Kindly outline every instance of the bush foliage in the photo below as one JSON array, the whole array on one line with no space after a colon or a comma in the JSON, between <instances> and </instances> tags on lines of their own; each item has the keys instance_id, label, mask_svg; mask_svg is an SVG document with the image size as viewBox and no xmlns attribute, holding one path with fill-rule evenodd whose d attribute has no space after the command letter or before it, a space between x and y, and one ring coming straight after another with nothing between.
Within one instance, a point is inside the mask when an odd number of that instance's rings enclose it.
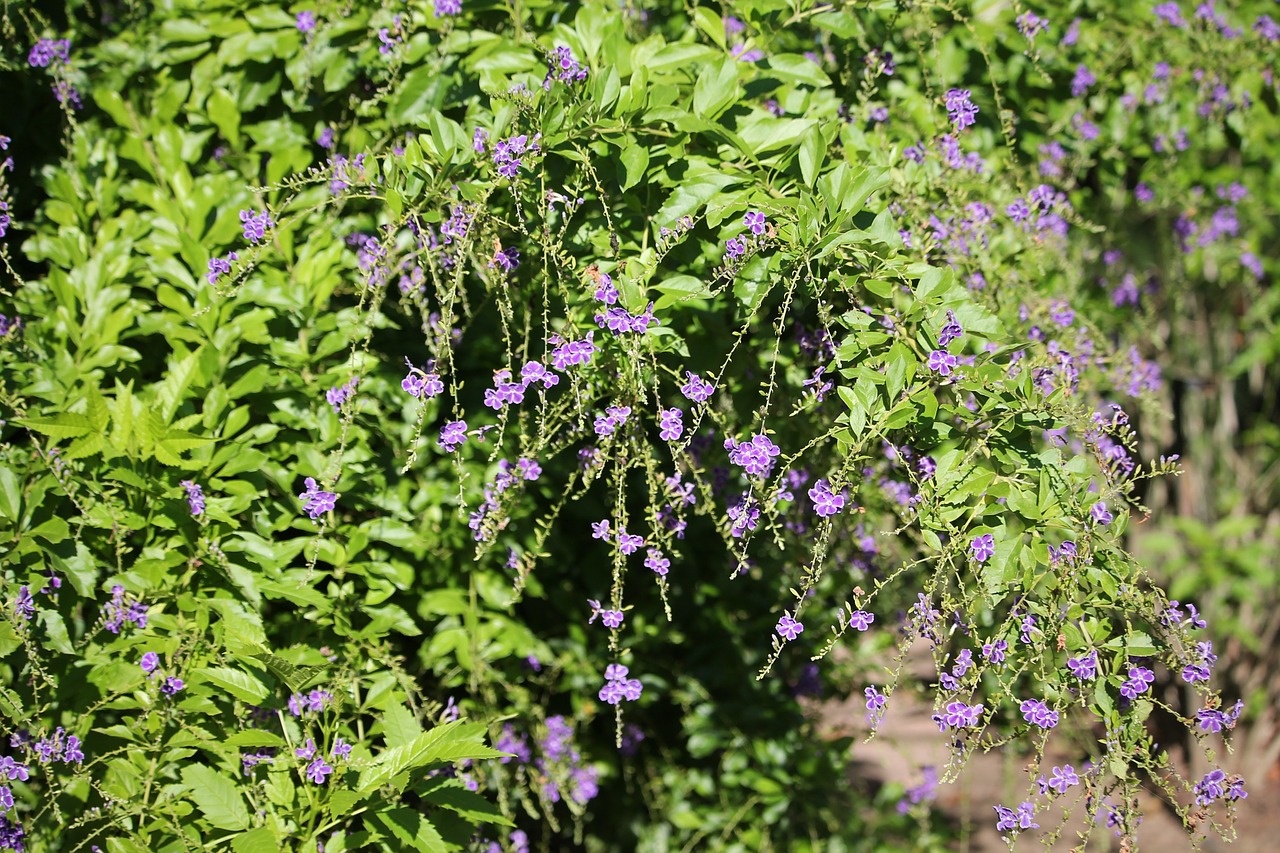
<instances>
[{"instance_id":1,"label":"bush foliage","mask_svg":"<svg viewBox=\"0 0 1280 853\"><path fill-rule=\"evenodd\" d=\"M872 731L910 689L934 705L952 779L972 753L1016 744L1035 766L1018 801L988 804L1002 833L1062 833L1073 810L1132 840L1141 785L1161 788L1192 830L1228 827L1245 782L1220 768L1217 741L1268 688L1254 653L1227 656L1226 696L1215 691L1213 634L1194 605L1224 594L1216 575L1180 571L1171 598L1130 548L1161 549L1130 526L1166 505L1182 444L1159 442L1196 306L1247 340L1206 369L1265 388L1275 303L1265 285L1275 240L1276 26L1261 3L1126 12L1089 0L1039 12L1021 4L736 2L719 7L669 4L225 2L7 8L3 78L15 93L0 177L0 256L8 273L0 393L0 527L6 537L0 650L8 747L0 761L0 848L42 850L565 849L925 849L946 843L917 790L867 801L847 780L848 740L821 741L803 697L858 694ZM1169 718L1198 760L1187 777L1157 743L1155 720ZM1222 536L1251 536L1267 527L1265 489ZM910 649L923 640L937 675L918 686L904 673ZM1046 757L1062 747L1081 754L1073 767Z\"/></svg>"}]
</instances>

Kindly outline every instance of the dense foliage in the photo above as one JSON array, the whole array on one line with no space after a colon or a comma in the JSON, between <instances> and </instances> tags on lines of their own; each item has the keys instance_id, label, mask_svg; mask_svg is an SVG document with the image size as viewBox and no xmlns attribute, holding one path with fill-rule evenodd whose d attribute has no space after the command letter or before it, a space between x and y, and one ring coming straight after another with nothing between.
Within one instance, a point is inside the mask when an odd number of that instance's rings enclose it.
<instances>
[{"instance_id":1,"label":"dense foliage","mask_svg":"<svg viewBox=\"0 0 1280 853\"><path fill-rule=\"evenodd\" d=\"M1014 745L1034 767L1016 801L987 804L1001 833L1063 832L1073 810L1128 841L1137 829L1139 787L1159 787L1194 832L1228 823L1245 781L1221 769L1220 736L1270 701L1266 650L1245 617L1222 630L1242 646L1216 650L1196 603L1241 601L1276 568L1246 544L1274 529L1274 477L1241 502L1235 526L1184 520L1139 537L1130 523L1170 504L1172 474L1199 437L1162 441L1172 394L1188 399L1184 356L1198 322L1237 336L1197 370L1255 390L1245 409L1264 470L1275 471L1274 295L1266 287L1274 244L1277 25L1259 2L1224 11L1165 3L1120 18L1107 2L1036 11L1020 4L740 2L723 5L222 2L7 8L3 80L16 106L0 123L0 255L6 271L0 397L0 531L6 538L0 650L7 743L0 764L0 849L530 849L922 849L945 843L919 790L860 795L848 780L849 741L820 741L802 698L857 693L873 730L912 688L934 706L952 777L974 752ZM1170 595L1129 551L1137 549L1179 568ZM921 640L937 669L921 686L903 674ZM1196 757L1180 772L1163 747L1177 739ZM1171 530L1218 558L1204 567ZM1081 759L1058 765L1044 756L1064 745Z\"/></svg>"}]
</instances>

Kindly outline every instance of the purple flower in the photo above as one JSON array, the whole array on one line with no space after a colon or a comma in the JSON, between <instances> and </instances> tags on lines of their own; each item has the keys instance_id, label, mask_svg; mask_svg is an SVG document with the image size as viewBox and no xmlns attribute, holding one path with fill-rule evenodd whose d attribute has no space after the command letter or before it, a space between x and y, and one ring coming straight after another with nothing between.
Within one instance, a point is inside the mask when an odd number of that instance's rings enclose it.
<instances>
[{"instance_id":1,"label":"purple flower","mask_svg":"<svg viewBox=\"0 0 1280 853\"><path fill-rule=\"evenodd\" d=\"M310 35L314 30L317 23L314 13L310 11L300 11L296 17L296 26L297 30L305 35Z\"/></svg>"},{"instance_id":2,"label":"purple flower","mask_svg":"<svg viewBox=\"0 0 1280 853\"><path fill-rule=\"evenodd\" d=\"M644 563L645 567L650 569L656 574L660 576L664 576L668 574L670 566L670 560L663 555L661 551L649 547Z\"/></svg>"},{"instance_id":3,"label":"purple flower","mask_svg":"<svg viewBox=\"0 0 1280 853\"><path fill-rule=\"evenodd\" d=\"M787 641L794 641L798 635L804 631L804 627L802 623L796 620L789 615L784 614L779 620L775 629L777 634Z\"/></svg>"},{"instance_id":4,"label":"purple flower","mask_svg":"<svg viewBox=\"0 0 1280 853\"><path fill-rule=\"evenodd\" d=\"M263 240L268 229L272 228L274 224L268 212L256 213L249 210L241 210L239 215L243 225L243 236L246 241L256 244Z\"/></svg>"},{"instance_id":5,"label":"purple flower","mask_svg":"<svg viewBox=\"0 0 1280 853\"><path fill-rule=\"evenodd\" d=\"M1043 701L1035 699L1028 699L1021 703L1020 708L1025 720L1029 723L1044 729L1050 729L1057 725L1059 718L1058 712L1050 710Z\"/></svg>"},{"instance_id":6,"label":"purple flower","mask_svg":"<svg viewBox=\"0 0 1280 853\"><path fill-rule=\"evenodd\" d=\"M316 143L319 147L332 150L336 147L335 132L332 127L325 127L317 138Z\"/></svg>"},{"instance_id":7,"label":"purple flower","mask_svg":"<svg viewBox=\"0 0 1280 853\"><path fill-rule=\"evenodd\" d=\"M1097 650L1091 650L1086 656L1069 658L1067 664L1068 668L1075 677L1081 680L1091 680L1096 677L1098 666Z\"/></svg>"},{"instance_id":8,"label":"purple flower","mask_svg":"<svg viewBox=\"0 0 1280 853\"><path fill-rule=\"evenodd\" d=\"M316 784L324 784L328 776L333 773L334 768L325 762L323 758L317 758L308 765L306 772L307 779Z\"/></svg>"},{"instance_id":9,"label":"purple flower","mask_svg":"<svg viewBox=\"0 0 1280 853\"><path fill-rule=\"evenodd\" d=\"M29 54L28 59L30 67L47 67L51 64L62 64L69 61L70 41L65 39L57 40L42 38L36 42Z\"/></svg>"},{"instance_id":10,"label":"purple flower","mask_svg":"<svg viewBox=\"0 0 1280 853\"><path fill-rule=\"evenodd\" d=\"M326 393L326 400L332 407L336 414L341 413L341 406L353 395L359 379L358 377L354 377L343 385L329 389Z\"/></svg>"},{"instance_id":11,"label":"purple flower","mask_svg":"<svg viewBox=\"0 0 1280 853\"><path fill-rule=\"evenodd\" d=\"M81 748L81 743L78 737L73 735L68 735L64 743L62 754L62 761L67 764L79 764L83 762L85 756Z\"/></svg>"},{"instance_id":12,"label":"purple flower","mask_svg":"<svg viewBox=\"0 0 1280 853\"><path fill-rule=\"evenodd\" d=\"M167 678L161 688L161 694L172 696L185 689L185 685L182 679L172 676Z\"/></svg>"},{"instance_id":13,"label":"purple flower","mask_svg":"<svg viewBox=\"0 0 1280 853\"><path fill-rule=\"evenodd\" d=\"M334 510L338 494L321 490L313 477L307 477L304 482L307 490L299 495L299 500L304 502L304 509L312 520L318 519L327 512Z\"/></svg>"},{"instance_id":14,"label":"purple flower","mask_svg":"<svg viewBox=\"0 0 1280 853\"><path fill-rule=\"evenodd\" d=\"M641 535L629 534L623 530L618 533L618 542L619 550L625 555L630 555L634 553L644 546L644 539Z\"/></svg>"},{"instance_id":15,"label":"purple flower","mask_svg":"<svg viewBox=\"0 0 1280 853\"><path fill-rule=\"evenodd\" d=\"M464 419L447 423L441 430L438 439L438 445L445 453L451 453L455 451L466 442L467 430L467 425Z\"/></svg>"},{"instance_id":16,"label":"purple flower","mask_svg":"<svg viewBox=\"0 0 1280 853\"><path fill-rule=\"evenodd\" d=\"M986 562L994 553L994 538L993 534L986 534L975 537L971 542L971 552L973 557L977 562L982 563Z\"/></svg>"},{"instance_id":17,"label":"purple flower","mask_svg":"<svg viewBox=\"0 0 1280 853\"><path fill-rule=\"evenodd\" d=\"M304 745L295 749L295 753L298 757L308 761L312 759L316 756L317 749L313 738L307 738Z\"/></svg>"},{"instance_id":18,"label":"purple flower","mask_svg":"<svg viewBox=\"0 0 1280 853\"><path fill-rule=\"evenodd\" d=\"M765 233L767 225L767 219L764 213L756 211L749 211L744 216L743 220L744 226L748 228L752 234L759 236Z\"/></svg>"},{"instance_id":19,"label":"purple flower","mask_svg":"<svg viewBox=\"0 0 1280 853\"><path fill-rule=\"evenodd\" d=\"M145 652L140 661L140 666L144 673L151 674L156 670L160 662L158 654L154 652Z\"/></svg>"},{"instance_id":20,"label":"purple flower","mask_svg":"<svg viewBox=\"0 0 1280 853\"><path fill-rule=\"evenodd\" d=\"M331 750L331 755L339 759L348 759L352 750L352 745L346 742L340 737L336 737Z\"/></svg>"},{"instance_id":21,"label":"purple flower","mask_svg":"<svg viewBox=\"0 0 1280 853\"><path fill-rule=\"evenodd\" d=\"M29 768L25 765L17 763L14 759L8 756L4 756L0 758L0 773L4 774L9 781L27 781L29 778Z\"/></svg>"},{"instance_id":22,"label":"purple flower","mask_svg":"<svg viewBox=\"0 0 1280 853\"><path fill-rule=\"evenodd\" d=\"M676 441L682 436L684 428L682 421L682 410L674 408L660 409L660 438L667 441Z\"/></svg>"},{"instance_id":23,"label":"purple flower","mask_svg":"<svg viewBox=\"0 0 1280 853\"><path fill-rule=\"evenodd\" d=\"M185 489L190 511L193 517L198 517L204 514L206 508L204 496L202 489L199 485L189 480L184 480L179 484Z\"/></svg>"},{"instance_id":24,"label":"purple flower","mask_svg":"<svg viewBox=\"0 0 1280 853\"><path fill-rule=\"evenodd\" d=\"M932 370L938 373L942 376L949 376L958 364L958 358L944 351L936 350L931 352L927 361L927 366Z\"/></svg>"},{"instance_id":25,"label":"purple flower","mask_svg":"<svg viewBox=\"0 0 1280 853\"><path fill-rule=\"evenodd\" d=\"M857 610L851 613L849 619L849 625L862 632L866 632L875 620L875 615L867 611Z\"/></svg>"},{"instance_id":26,"label":"purple flower","mask_svg":"<svg viewBox=\"0 0 1280 853\"><path fill-rule=\"evenodd\" d=\"M569 47L559 45L548 60L549 71L544 81L544 88L549 90L552 80L570 84L584 81L588 75L588 70L573 55Z\"/></svg>"},{"instance_id":27,"label":"purple flower","mask_svg":"<svg viewBox=\"0 0 1280 853\"><path fill-rule=\"evenodd\" d=\"M952 310L948 309L946 315L947 321L940 330L938 342L940 348L946 349L951 342L959 338L964 334L963 329Z\"/></svg>"},{"instance_id":28,"label":"purple flower","mask_svg":"<svg viewBox=\"0 0 1280 853\"><path fill-rule=\"evenodd\" d=\"M710 381L703 379L692 372L686 372L687 382L681 388L682 394L690 400L697 403L704 402L710 398L715 390L715 385Z\"/></svg>"},{"instance_id":29,"label":"purple flower","mask_svg":"<svg viewBox=\"0 0 1280 853\"><path fill-rule=\"evenodd\" d=\"M733 261L745 255L747 248L747 244L745 240L739 237L735 237L726 242L725 253L726 260Z\"/></svg>"},{"instance_id":30,"label":"purple flower","mask_svg":"<svg viewBox=\"0 0 1280 853\"><path fill-rule=\"evenodd\" d=\"M1088 89L1097 82L1096 78L1085 65L1081 64L1077 68L1071 84L1071 92L1073 97L1080 97L1087 93Z\"/></svg>"},{"instance_id":31,"label":"purple flower","mask_svg":"<svg viewBox=\"0 0 1280 853\"><path fill-rule=\"evenodd\" d=\"M216 285L218 278L222 275L230 273L232 268L231 262L239 259L237 252L230 252L226 259L218 258L211 258L208 263L208 272L206 277L210 285Z\"/></svg>"},{"instance_id":32,"label":"purple flower","mask_svg":"<svg viewBox=\"0 0 1280 853\"><path fill-rule=\"evenodd\" d=\"M435 0L434 11L437 18L444 18L459 15L462 10L461 0Z\"/></svg>"},{"instance_id":33,"label":"purple flower","mask_svg":"<svg viewBox=\"0 0 1280 853\"><path fill-rule=\"evenodd\" d=\"M1174 27L1183 28L1187 25L1181 15L1181 10L1176 2L1166 2L1157 5L1152 9L1153 13L1159 18Z\"/></svg>"},{"instance_id":34,"label":"purple flower","mask_svg":"<svg viewBox=\"0 0 1280 853\"><path fill-rule=\"evenodd\" d=\"M966 728L976 726L979 721L984 710L984 706L980 704L971 705L958 701L954 701L947 704L943 714L933 715L933 720L939 727L939 731L945 731L949 728Z\"/></svg>"},{"instance_id":35,"label":"purple flower","mask_svg":"<svg viewBox=\"0 0 1280 853\"><path fill-rule=\"evenodd\" d=\"M1122 683L1120 690L1121 695L1126 699L1133 700L1139 695L1147 691L1155 679L1154 672L1144 667L1130 667L1127 680Z\"/></svg>"},{"instance_id":36,"label":"purple flower","mask_svg":"<svg viewBox=\"0 0 1280 853\"><path fill-rule=\"evenodd\" d=\"M33 597L28 586L24 585L19 588L15 603L15 615L21 618L25 621L29 621L35 614L36 610Z\"/></svg>"},{"instance_id":37,"label":"purple flower","mask_svg":"<svg viewBox=\"0 0 1280 853\"><path fill-rule=\"evenodd\" d=\"M827 480L823 478L816 481L814 487L807 492L814 505L814 511L820 518L826 518L841 512L846 505L847 499L844 491L838 495L833 493Z\"/></svg>"},{"instance_id":38,"label":"purple flower","mask_svg":"<svg viewBox=\"0 0 1280 853\"><path fill-rule=\"evenodd\" d=\"M1094 522L1102 526L1108 526L1114 519L1114 515L1108 510L1106 502L1097 502L1090 508L1090 514Z\"/></svg>"},{"instance_id":39,"label":"purple flower","mask_svg":"<svg viewBox=\"0 0 1280 853\"><path fill-rule=\"evenodd\" d=\"M610 534L610 521L606 519L598 522L592 522L592 539L607 540Z\"/></svg>"},{"instance_id":40,"label":"purple flower","mask_svg":"<svg viewBox=\"0 0 1280 853\"><path fill-rule=\"evenodd\" d=\"M733 464L743 467L748 475L763 478L768 477L776 459L782 451L764 433L760 433L747 442L730 444L732 439L726 442L730 460Z\"/></svg>"},{"instance_id":41,"label":"purple flower","mask_svg":"<svg viewBox=\"0 0 1280 853\"><path fill-rule=\"evenodd\" d=\"M1046 786L1056 791L1060 794L1065 794L1067 789L1080 783L1080 778L1071 765L1065 765L1061 767L1054 766L1051 773L1051 777Z\"/></svg>"},{"instance_id":42,"label":"purple flower","mask_svg":"<svg viewBox=\"0 0 1280 853\"><path fill-rule=\"evenodd\" d=\"M946 92L945 101L949 117L957 130L961 130L975 123L975 117L979 110L970 100L971 90L953 89Z\"/></svg>"}]
</instances>

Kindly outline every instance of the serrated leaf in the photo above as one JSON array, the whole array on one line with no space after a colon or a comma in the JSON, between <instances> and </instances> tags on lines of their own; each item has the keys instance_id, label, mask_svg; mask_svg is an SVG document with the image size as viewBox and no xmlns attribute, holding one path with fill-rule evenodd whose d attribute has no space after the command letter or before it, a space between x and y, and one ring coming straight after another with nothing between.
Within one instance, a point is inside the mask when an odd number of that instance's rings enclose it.
<instances>
[{"instance_id":1,"label":"serrated leaf","mask_svg":"<svg viewBox=\"0 0 1280 853\"><path fill-rule=\"evenodd\" d=\"M389 707L383 716L383 736L388 747L395 747L404 746L411 743L422 734L423 730L417 719L410 710L402 705L396 705Z\"/></svg>"},{"instance_id":2,"label":"serrated leaf","mask_svg":"<svg viewBox=\"0 0 1280 853\"><path fill-rule=\"evenodd\" d=\"M462 787L456 780L450 784L439 786L422 797L427 801L450 810L474 823L491 823L503 826L514 826L512 822L502 814L498 807L481 796Z\"/></svg>"},{"instance_id":3,"label":"serrated leaf","mask_svg":"<svg viewBox=\"0 0 1280 853\"><path fill-rule=\"evenodd\" d=\"M385 809L375 812L373 816L391 832L400 841L423 853L442 853L450 849L438 832L425 815L408 808L399 807Z\"/></svg>"},{"instance_id":4,"label":"serrated leaf","mask_svg":"<svg viewBox=\"0 0 1280 853\"><path fill-rule=\"evenodd\" d=\"M443 724L417 737L406 745L385 750L374 762L361 773L357 787L359 793L366 794L379 788L400 774L409 770L424 768L440 762L449 762L470 758L474 759L501 757L502 753L484 746L481 741L484 731L482 724L456 721Z\"/></svg>"},{"instance_id":5,"label":"serrated leaf","mask_svg":"<svg viewBox=\"0 0 1280 853\"><path fill-rule=\"evenodd\" d=\"M182 769L182 779L198 809L209 823L218 828L230 830L246 830L250 824L250 815L239 789L227 776L203 765L191 764Z\"/></svg>"},{"instance_id":6,"label":"serrated leaf","mask_svg":"<svg viewBox=\"0 0 1280 853\"><path fill-rule=\"evenodd\" d=\"M45 418L17 419L14 422L32 431L54 438L77 438L90 433L94 428L89 418L84 415L73 413L63 413Z\"/></svg>"},{"instance_id":7,"label":"serrated leaf","mask_svg":"<svg viewBox=\"0 0 1280 853\"><path fill-rule=\"evenodd\" d=\"M327 667L319 666L297 666L278 656L268 652L261 652L254 656L274 675L286 684L292 692L299 692L318 675L325 671Z\"/></svg>"}]
</instances>

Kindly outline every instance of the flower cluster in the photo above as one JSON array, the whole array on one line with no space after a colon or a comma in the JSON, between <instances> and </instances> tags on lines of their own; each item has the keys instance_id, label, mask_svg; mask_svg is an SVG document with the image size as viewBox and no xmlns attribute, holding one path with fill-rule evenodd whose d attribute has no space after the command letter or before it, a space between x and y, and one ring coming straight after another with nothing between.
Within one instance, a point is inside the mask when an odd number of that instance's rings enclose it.
<instances>
[{"instance_id":1,"label":"flower cluster","mask_svg":"<svg viewBox=\"0 0 1280 853\"><path fill-rule=\"evenodd\" d=\"M201 486L190 480L183 480L180 484L186 492L186 498L189 504L189 508L192 516L197 518L204 514L206 508L204 495Z\"/></svg>"},{"instance_id":2,"label":"flower cluster","mask_svg":"<svg viewBox=\"0 0 1280 853\"><path fill-rule=\"evenodd\" d=\"M997 818L996 830L1002 833L1013 830L1023 830L1040 827L1033 820L1036 811L1034 802L1024 801L1017 807L1016 811L1001 805L993 807L997 813Z\"/></svg>"},{"instance_id":3,"label":"flower cluster","mask_svg":"<svg viewBox=\"0 0 1280 853\"><path fill-rule=\"evenodd\" d=\"M275 225L268 212L264 211L260 213L248 210L240 210L239 215L240 220L243 224L243 236L246 241L256 244L262 241L265 237L266 231ZM212 264L210 270L212 271Z\"/></svg>"},{"instance_id":4,"label":"flower cluster","mask_svg":"<svg viewBox=\"0 0 1280 853\"><path fill-rule=\"evenodd\" d=\"M303 501L304 509L312 520L316 520L326 513L334 509L336 505L337 494L320 489L315 479L311 477L307 477L304 482L307 490L299 495L299 500Z\"/></svg>"},{"instance_id":5,"label":"flower cluster","mask_svg":"<svg viewBox=\"0 0 1280 853\"><path fill-rule=\"evenodd\" d=\"M759 433L748 441L739 443L732 439L726 439L724 446L729 452L730 461L735 465L742 467L748 476L763 478L768 477L781 450L766 434Z\"/></svg>"},{"instance_id":6,"label":"flower cluster","mask_svg":"<svg viewBox=\"0 0 1280 853\"><path fill-rule=\"evenodd\" d=\"M122 585L117 584L112 587L112 599L104 606L104 614L105 618L104 627L112 633L119 634L126 620L132 623L139 628L145 628L148 620L148 606L127 593Z\"/></svg>"},{"instance_id":7,"label":"flower cluster","mask_svg":"<svg viewBox=\"0 0 1280 853\"><path fill-rule=\"evenodd\" d=\"M699 403L707 401L715 391L715 386L711 381L703 379L694 373L686 371L687 382L680 389L684 396L695 403Z\"/></svg>"},{"instance_id":8,"label":"flower cluster","mask_svg":"<svg viewBox=\"0 0 1280 853\"><path fill-rule=\"evenodd\" d=\"M431 399L443 393L444 385L439 375L430 369L432 365L428 364L428 371L420 370L408 362L409 372L402 381L401 388L412 397Z\"/></svg>"},{"instance_id":9,"label":"flower cluster","mask_svg":"<svg viewBox=\"0 0 1280 853\"><path fill-rule=\"evenodd\" d=\"M847 490L843 490L838 494L833 493L827 480L823 478L816 481L814 487L808 490L808 495L814 505L814 512L821 518L827 518L837 514L843 510L847 502Z\"/></svg>"},{"instance_id":10,"label":"flower cluster","mask_svg":"<svg viewBox=\"0 0 1280 853\"><path fill-rule=\"evenodd\" d=\"M352 396L358 383L359 377L352 377L348 382L341 386L334 387L326 391L326 400L332 406L334 413L340 413L342 405Z\"/></svg>"},{"instance_id":11,"label":"flower cluster","mask_svg":"<svg viewBox=\"0 0 1280 853\"><path fill-rule=\"evenodd\" d=\"M600 700L612 705L618 705L622 700L635 701L642 695L643 685L639 679L627 678L629 671L627 667L619 664L611 664L606 668L605 677L605 683L598 693Z\"/></svg>"},{"instance_id":12,"label":"flower cluster","mask_svg":"<svg viewBox=\"0 0 1280 853\"><path fill-rule=\"evenodd\" d=\"M569 47L559 45L548 59L548 72L544 82L544 88L549 90L553 80L568 84L585 81L588 75L588 70L574 57Z\"/></svg>"},{"instance_id":13,"label":"flower cluster","mask_svg":"<svg viewBox=\"0 0 1280 853\"><path fill-rule=\"evenodd\" d=\"M69 39L56 39L40 38L28 54L28 62L31 67L44 67L55 66L69 62L71 44Z\"/></svg>"},{"instance_id":14,"label":"flower cluster","mask_svg":"<svg viewBox=\"0 0 1280 853\"><path fill-rule=\"evenodd\" d=\"M238 260L238 253L232 252L225 258L211 258L208 263L208 272L206 276L207 280L210 285L216 285L219 278L223 275L230 274L232 267L232 261Z\"/></svg>"},{"instance_id":15,"label":"flower cluster","mask_svg":"<svg viewBox=\"0 0 1280 853\"><path fill-rule=\"evenodd\" d=\"M498 141L494 148L492 159L500 176L513 180L518 176L520 168L523 162L520 158L527 153L536 153L539 149L537 136L531 141L527 135L521 134Z\"/></svg>"},{"instance_id":16,"label":"flower cluster","mask_svg":"<svg viewBox=\"0 0 1280 853\"><path fill-rule=\"evenodd\" d=\"M981 704L970 705L960 701L954 701L947 704L942 714L934 714L932 720L938 725L940 733L952 728L970 728L978 726L985 707Z\"/></svg>"},{"instance_id":17,"label":"flower cluster","mask_svg":"<svg viewBox=\"0 0 1280 853\"><path fill-rule=\"evenodd\" d=\"M606 408L605 414L596 416L594 424L594 431L597 436L603 438L613 436L618 429L629 419L632 411L630 407L617 405Z\"/></svg>"},{"instance_id":18,"label":"flower cluster","mask_svg":"<svg viewBox=\"0 0 1280 853\"><path fill-rule=\"evenodd\" d=\"M1020 709L1026 722L1044 729L1049 729L1055 727L1059 720L1058 712L1050 710L1042 700L1030 699L1021 702Z\"/></svg>"},{"instance_id":19,"label":"flower cluster","mask_svg":"<svg viewBox=\"0 0 1280 853\"><path fill-rule=\"evenodd\" d=\"M314 689L307 693L292 693L287 703L287 707L293 717L300 718L307 714L319 714L333 703L333 695L328 691L320 689Z\"/></svg>"},{"instance_id":20,"label":"flower cluster","mask_svg":"<svg viewBox=\"0 0 1280 853\"><path fill-rule=\"evenodd\" d=\"M946 93L945 103L949 118L957 130L961 130L974 124L976 120L976 115L979 111L977 106L970 101L971 94L970 90L952 88Z\"/></svg>"}]
</instances>

